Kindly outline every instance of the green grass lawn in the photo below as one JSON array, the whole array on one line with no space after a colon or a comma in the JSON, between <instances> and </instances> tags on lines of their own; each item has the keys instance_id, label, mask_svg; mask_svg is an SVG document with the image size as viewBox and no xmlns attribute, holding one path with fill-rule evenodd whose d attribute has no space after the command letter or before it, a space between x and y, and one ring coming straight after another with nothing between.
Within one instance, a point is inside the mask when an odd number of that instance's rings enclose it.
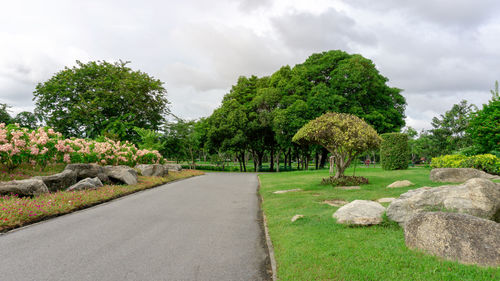
<instances>
[{"instance_id":1,"label":"green grass lawn","mask_svg":"<svg viewBox=\"0 0 500 281\"><path fill-rule=\"evenodd\" d=\"M444 260L407 249L405 245L403 229L396 224L385 219L381 225L366 227L351 227L335 223L332 215L338 208L321 203L325 200L339 199L350 201L357 199L374 200L384 197L397 197L408 190L424 186L439 186L443 183L434 183L429 180L429 168L413 168L403 171L384 171L379 168L362 168L358 167L355 174L369 178L370 184L361 186L361 190L337 190L328 185L320 185L321 179L328 176L328 171L304 171L259 175L261 186L260 192L263 199L263 209L268 221L269 232L273 243L277 265L277 275L279 280L472 280L500 280L500 268L483 268L475 266L468 266ZM406 179L416 184L411 187L389 189L385 187L394 181ZM304 191L281 194L272 194L273 191L300 188ZM289 220L296 214L301 214L306 216L293 223ZM353 170L348 170L345 175L351 175Z\"/></svg>"}]
</instances>

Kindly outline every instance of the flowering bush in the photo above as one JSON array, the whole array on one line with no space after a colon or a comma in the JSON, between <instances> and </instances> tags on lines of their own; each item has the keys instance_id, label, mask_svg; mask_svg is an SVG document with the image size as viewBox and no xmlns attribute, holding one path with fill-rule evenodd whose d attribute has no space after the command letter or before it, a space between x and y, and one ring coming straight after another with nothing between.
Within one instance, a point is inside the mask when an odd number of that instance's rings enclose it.
<instances>
[{"instance_id":1,"label":"flowering bush","mask_svg":"<svg viewBox=\"0 0 500 281\"><path fill-rule=\"evenodd\" d=\"M106 138L102 141L74 138L68 139L64 139L61 134L50 128L41 128L31 131L26 128L22 128L17 124L10 124L6 126L4 123L0 123L0 159L1 163L11 170L23 163L27 163L44 167L48 164L55 163L98 163L102 165L124 165L133 166L140 163L141 164L162 163L164 160L160 153L155 150L138 149L135 145L127 142L114 141Z\"/></svg>"}]
</instances>

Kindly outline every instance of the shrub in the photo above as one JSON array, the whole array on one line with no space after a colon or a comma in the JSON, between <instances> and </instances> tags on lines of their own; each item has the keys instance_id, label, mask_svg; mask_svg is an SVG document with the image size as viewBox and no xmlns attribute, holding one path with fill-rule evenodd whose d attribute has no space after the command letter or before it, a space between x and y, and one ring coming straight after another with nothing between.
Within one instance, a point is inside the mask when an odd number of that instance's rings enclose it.
<instances>
[{"instance_id":1,"label":"shrub","mask_svg":"<svg viewBox=\"0 0 500 281\"><path fill-rule=\"evenodd\" d=\"M485 172L493 174L500 174L500 158L492 154L482 154L468 157L463 155L446 155L438 157L434 157L432 160L431 165L432 168L473 168L485 171Z\"/></svg>"},{"instance_id":2,"label":"shrub","mask_svg":"<svg viewBox=\"0 0 500 281\"><path fill-rule=\"evenodd\" d=\"M333 176L327 178L323 178L322 183L323 184L330 184L333 186L350 186L363 184L367 184L370 182L367 178L359 176L347 176L343 175L343 176L337 178Z\"/></svg>"},{"instance_id":3,"label":"shrub","mask_svg":"<svg viewBox=\"0 0 500 281\"><path fill-rule=\"evenodd\" d=\"M382 141L380 153L381 162L383 170L388 170L407 169L408 167L410 151L408 143L408 138L407 134L399 133L387 133L381 135Z\"/></svg>"}]
</instances>

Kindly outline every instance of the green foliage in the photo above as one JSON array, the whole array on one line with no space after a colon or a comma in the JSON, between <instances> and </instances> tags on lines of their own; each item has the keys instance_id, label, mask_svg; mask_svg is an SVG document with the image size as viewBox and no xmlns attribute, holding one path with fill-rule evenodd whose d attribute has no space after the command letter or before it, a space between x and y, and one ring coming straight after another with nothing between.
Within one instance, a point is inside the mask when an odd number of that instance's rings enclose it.
<instances>
[{"instance_id":1,"label":"green foliage","mask_svg":"<svg viewBox=\"0 0 500 281\"><path fill-rule=\"evenodd\" d=\"M441 154L451 153L453 152L469 146L472 144L470 137L466 133L466 131L469 126L470 115L475 110L475 105L469 104L466 100L462 100L459 104L454 104L452 108L444 114L442 114L438 117L433 117L431 124L433 126L431 138L436 149Z\"/></svg>"},{"instance_id":2,"label":"green foliage","mask_svg":"<svg viewBox=\"0 0 500 281\"><path fill-rule=\"evenodd\" d=\"M0 123L4 123L7 124L11 123L12 119L8 111L9 106L6 104L0 103Z\"/></svg>"},{"instance_id":3,"label":"green foliage","mask_svg":"<svg viewBox=\"0 0 500 281\"><path fill-rule=\"evenodd\" d=\"M105 61L92 61L85 64L77 60L77 65L71 68L67 67L56 74L46 82L37 84L34 94L34 98L36 106L35 113L43 118L47 124L67 136L94 138L101 134L108 127L110 123L119 119L124 124L129 125L121 135L126 140L132 140L136 134L133 128L134 126L157 131L164 120L164 115L169 112L165 89L161 81L139 71L134 71L126 66L128 62L109 63Z\"/></svg>"},{"instance_id":4,"label":"green foliage","mask_svg":"<svg viewBox=\"0 0 500 281\"><path fill-rule=\"evenodd\" d=\"M332 154L337 170L334 178L340 178L353 159L363 152L377 148L380 144L381 140L376 131L369 125L361 119L351 114L337 113L327 113L311 121L302 127L293 137L293 141L299 143L311 143L320 145L327 149Z\"/></svg>"},{"instance_id":5,"label":"green foliage","mask_svg":"<svg viewBox=\"0 0 500 281\"><path fill-rule=\"evenodd\" d=\"M21 126L19 127L27 128L30 130L35 130L38 126L38 119L35 114L31 112L25 111L22 112L18 113L15 118L12 119L12 123L17 123Z\"/></svg>"},{"instance_id":6,"label":"green foliage","mask_svg":"<svg viewBox=\"0 0 500 281\"><path fill-rule=\"evenodd\" d=\"M160 141L161 135L159 133L149 129L134 127L135 132L136 131L139 136L141 140L139 144L138 145L139 149L144 149L161 151L164 147L166 143Z\"/></svg>"},{"instance_id":7,"label":"green foliage","mask_svg":"<svg viewBox=\"0 0 500 281\"><path fill-rule=\"evenodd\" d=\"M468 131L473 143L477 146L480 153L485 153L500 150L500 99L494 99L483 105L482 109L472 114Z\"/></svg>"},{"instance_id":8,"label":"green foliage","mask_svg":"<svg viewBox=\"0 0 500 281\"><path fill-rule=\"evenodd\" d=\"M343 175L342 177L336 178L332 176L327 178L323 178L322 180L322 184L329 184L335 187L336 186L352 186L364 184L368 184L370 182L367 178L359 176L347 176Z\"/></svg>"},{"instance_id":9,"label":"green foliage","mask_svg":"<svg viewBox=\"0 0 500 281\"><path fill-rule=\"evenodd\" d=\"M493 174L500 174L500 158L492 154L484 154L471 156L459 155L446 155L438 157L434 157L431 163L431 167L436 168L473 168L485 171L485 172Z\"/></svg>"},{"instance_id":10,"label":"green foliage","mask_svg":"<svg viewBox=\"0 0 500 281\"><path fill-rule=\"evenodd\" d=\"M382 139L381 150L380 154L382 166L383 170L393 170L406 169L408 168L410 149L408 143L408 135L401 133L387 133L381 135Z\"/></svg>"}]
</instances>

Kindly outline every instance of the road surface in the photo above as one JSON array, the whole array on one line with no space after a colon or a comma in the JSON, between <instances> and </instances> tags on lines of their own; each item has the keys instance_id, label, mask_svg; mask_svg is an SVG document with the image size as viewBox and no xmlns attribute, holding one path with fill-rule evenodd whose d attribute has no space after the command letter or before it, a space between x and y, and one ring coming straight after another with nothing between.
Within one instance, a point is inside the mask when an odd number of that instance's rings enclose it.
<instances>
[{"instance_id":1,"label":"road surface","mask_svg":"<svg viewBox=\"0 0 500 281\"><path fill-rule=\"evenodd\" d=\"M257 191L258 181L256 174L212 173L205 175L169 184L129 196L98 206L20 229L0 236L0 280L80 280L229 280L267 280L267 253L261 227Z\"/></svg>"}]
</instances>

